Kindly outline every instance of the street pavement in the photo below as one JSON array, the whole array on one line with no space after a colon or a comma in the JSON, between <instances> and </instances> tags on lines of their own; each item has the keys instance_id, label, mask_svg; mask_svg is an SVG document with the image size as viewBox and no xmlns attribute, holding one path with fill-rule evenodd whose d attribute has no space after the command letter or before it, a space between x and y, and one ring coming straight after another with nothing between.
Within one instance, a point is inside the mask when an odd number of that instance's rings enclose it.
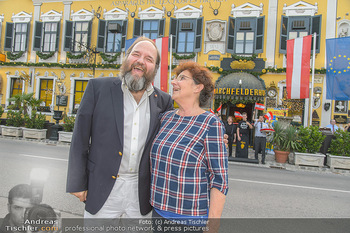
<instances>
[{"instance_id":1,"label":"street pavement","mask_svg":"<svg viewBox=\"0 0 350 233\"><path fill-rule=\"evenodd\" d=\"M346 170L298 166L290 164L279 164L275 162L273 154L267 154L266 164L258 164L229 162L229 185L230 189L226 199L223 217L228 218L348 218L350 214L350 171ZM30 183L30 174L33 168L49 170L50 174L45 184L43 202L48 204L59 210L64 218L73 218L82 217L84 205L73 196L65 192L65 187L67 168L69 144L44 140L40 141L11 138L0 136L0 216L5 216L7 212L7 201L8 191L15 185L21 183ZM254 158L254 152L250 150L249 157Z\"/></svg>"}]
</instances>

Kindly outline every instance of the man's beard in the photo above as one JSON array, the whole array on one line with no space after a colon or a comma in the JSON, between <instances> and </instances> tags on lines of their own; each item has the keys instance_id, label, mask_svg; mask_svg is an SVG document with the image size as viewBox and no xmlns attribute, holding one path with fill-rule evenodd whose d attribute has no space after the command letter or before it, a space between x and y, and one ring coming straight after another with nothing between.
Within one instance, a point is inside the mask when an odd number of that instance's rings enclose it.
<instances>
[{"instance_id":1,"label":"man's beard","mask_svg":"<svg viewBox=\"0 0 350 233\"><path fill-rule=\"evenodd\" d=\"M133 92L138 92L146 89L154 79L155 73L154 71L153 74L148 74L147 71L145 72L144 73L142 77L137 77L139 76L132 75L131 70L136 66L141 66L143 70L146 70L146 68L145 66L139 63L134 63L136 64L131 65L129 69L124 71L123 69L122 72L122 76L124 79L125 83L130 91Z\"/></svg>"}]
</instances>

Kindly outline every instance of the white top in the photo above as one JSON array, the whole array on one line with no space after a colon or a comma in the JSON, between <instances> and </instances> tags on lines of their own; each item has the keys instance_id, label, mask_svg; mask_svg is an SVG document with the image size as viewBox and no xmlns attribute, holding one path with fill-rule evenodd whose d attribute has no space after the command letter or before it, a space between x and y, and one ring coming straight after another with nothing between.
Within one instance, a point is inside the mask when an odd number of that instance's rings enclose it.
<instances>
[{"instance_id":1,"label":"white top","mask_svg":"<svg viewBox=\"0 0 350 233\"><path fill-rule=\"evenodd\" d=\"M147 88L138 104L131 93L128 89L127 85L122 81L122 87L124 102L124 136L123 155L118 175L119 174L125 174L138 173L139 167L139 163L145 146L146 140L148 134L150 123L150 105L148 97L152 94L154 90L152 84Z\"/></svg>"},{"instance_id":2,"label":"white top","mask_svg":"<svg viewBox=\"0 0 350 233\"><path fill-rule=\"evenodd\" d=\"M258 122L258 120L255 120L254 126L255 128L255 137L266 137L266 132L262 132L259 130L263 129L267 129L269 128L267 123L262 122Z\"/></svg>"}]
</instances>

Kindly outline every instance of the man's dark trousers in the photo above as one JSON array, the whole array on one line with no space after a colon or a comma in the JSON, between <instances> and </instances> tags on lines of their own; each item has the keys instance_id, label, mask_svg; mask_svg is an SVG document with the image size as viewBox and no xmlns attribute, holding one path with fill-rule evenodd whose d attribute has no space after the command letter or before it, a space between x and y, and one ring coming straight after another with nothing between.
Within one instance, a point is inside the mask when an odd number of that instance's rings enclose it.
<instances>
[{"instance_id":1,"label":"man's dark trousers","mask_svg":"<svg viewBox=\"0 0 350 233\"><path fill-rule=\"evenodd\" d=\"M261 150L262 158L262 162L264 165L265 161L265 155L266 141L266 137L255 137L255 147L254 145L255 151L255 159L258 159L258 154Z\"/></svg>"}]
</instances>

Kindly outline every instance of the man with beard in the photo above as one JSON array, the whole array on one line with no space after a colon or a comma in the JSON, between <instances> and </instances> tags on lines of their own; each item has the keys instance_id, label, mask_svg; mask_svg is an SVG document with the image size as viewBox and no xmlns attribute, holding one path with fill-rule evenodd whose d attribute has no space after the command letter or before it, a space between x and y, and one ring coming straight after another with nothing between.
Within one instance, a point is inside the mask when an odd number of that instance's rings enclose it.
<instances>
[{"instance_id":1,"label":"man with beard","mask_svg":"<svg viewBox=\"0 0 350 233\"><path fill-rule=\"evenodd\" d=\"M150 178L149 153L152 142L159 129L159 115L173 108L171 97L167 94L152 86L155 75L160 62L160 57L156 46L152 40L144 37L139 37L128 50L121 68L120 78L115 77L91 79L87 86L76 117L76 121L70 149L67 184L67 192L71 193L86 203L84 217L89 218L118 218L122 217L137 218L150 212L151 208L149 203L150 195Z\"/></svg>"}]
</instances>

